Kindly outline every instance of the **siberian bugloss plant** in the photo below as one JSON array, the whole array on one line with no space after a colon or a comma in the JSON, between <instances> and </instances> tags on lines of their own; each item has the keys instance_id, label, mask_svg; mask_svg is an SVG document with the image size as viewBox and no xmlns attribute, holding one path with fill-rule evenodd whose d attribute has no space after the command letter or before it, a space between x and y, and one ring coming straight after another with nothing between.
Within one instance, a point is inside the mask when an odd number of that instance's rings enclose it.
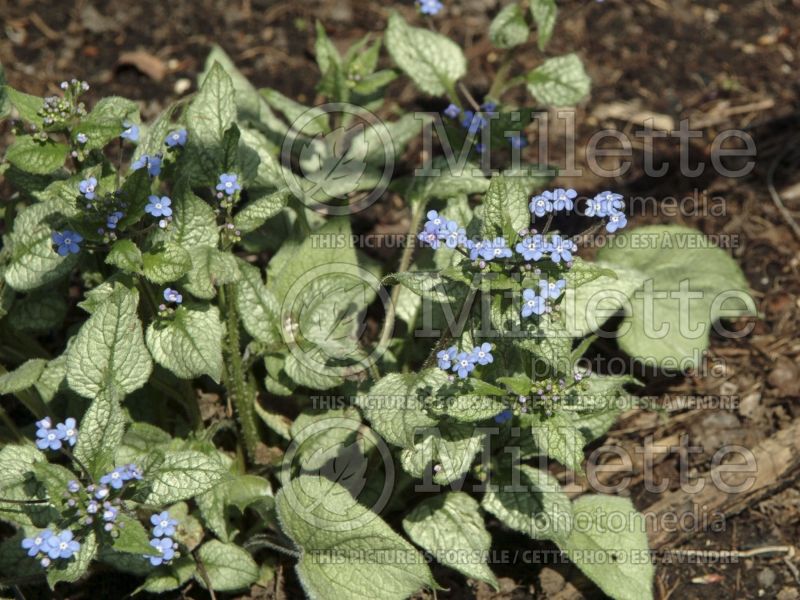
<instances>
[{"instance_id":1,"label":"siberian bugloss plant","mask_svg":"<svg viewBox=\"0 0 800 600\"><path fill-rule=\"evenodd\" d=\"M140 578L140 591L171 592L194 580L203 587L232 592L270 581L279 556L295 562L301 585L312 598L402 598L437 585L426 558L497 587L488 555L492 538L483 518L559 548L611 597L651 598L652 568L641 518L628 499L590 493L571 501L552 472L556 464L580 474L585 446L604 435L622 411L635 404L629 375L595 373L581 360L612 315L620 316L616 342L631 357L662 370L697 366L716 319L752 312L746 283L732 259L683 226L652 226L628 231L622 195L552 187L547 167L520 162L533 109L577 104L589 93L589 80L577 55L546 56L556 17L554 0L507 5L488 31L502 65L480 101L473 97L463 50L434 29L443 3L419 0L418 27L392 12L382 39L370 35L340 54L317 23L318 92L326 103L308 108L270 88L255 90L218 47L212 51L196 92L145 125L134 102L116 96L85 106L86 82L66 81L57 95L41 99L2 85L0 116L11 119L14 136L0 168L15 194L4 202L5 232L0 260L1 352L9 371L1 376L0 519L13 528L0 547L0 585L76 582L98 562ZM399 265L380 265L352 242L364 210L393 193L402 198L411 218ZM441 112L409 115L387 102L387 86L404 76ZM424 128L437 131L444 150L427 152L421 166L400 159ZM513 58L535 29L541 65L519 74ZM592 262L581 257L583 240L614 235ZM653 333L653 323L677 323L691 313L697 336L675 326ZM524 107L508 105L509 92L522 85L529 93ZM595 561L586 550L612 557Z\"/></svg>"}]
</instances>

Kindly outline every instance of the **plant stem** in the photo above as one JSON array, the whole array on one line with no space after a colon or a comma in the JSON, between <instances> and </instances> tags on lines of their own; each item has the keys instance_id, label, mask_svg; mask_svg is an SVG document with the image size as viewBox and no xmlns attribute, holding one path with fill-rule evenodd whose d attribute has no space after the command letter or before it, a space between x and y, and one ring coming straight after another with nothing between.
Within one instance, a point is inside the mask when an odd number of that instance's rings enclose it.
<instances>
[{"instance_id":1,"label":"plant stem","mask_svg":"<svg viewBox=\"0 0 800 600\"><path fill-rule=\"evenodd\" d=\"M467 87L463 83L459 82L458 86L461 91L467 99L469 103L476 112L478 112L481 110L480 106L476 100L469 91Z\"/></svg>"},{"instance_id":2,"label":"plant stem","mask_svg":"<svg viewBox=\"0 0 800 600\"><path fill-rule=\"evenodd\" d=\"M497 72L490 88L486 95L487 98L497 101L499 101L502 94L505 89L504 87L513 64L514 57L511 52L506 51L505 55Z\"/></svg>"},{"instance_id":3,"label":"plant stem","mask_svg":"<svg viewBox=\"0 0 800 600\"><path fill-rule=\"evenodd\" d=\"M237 289L236 284L226 284L220 291L220 305L224 307L227 328L224 350L226 357L225 371L224 378L228 399L236 411L246 452L249 457L253 460L260 439L254 406L255 400L255 394L252 387L248 382L243 366L239 336L239 320L236 305L236 299Z\"/></svg>"},{"instance_id":4,"label":"plant stem","mask_svg":"<svg viewBox=\"0 0 800 600\"><path fill-rule=\"evenodd\" d=\"M412 209L412 215L406 245L403 251L397 273L402 273L409 269L415 246L415 235L425 213L426 201L420 200ZM393 289L378 344L378 348L385 346L388 342L392 335L395 323L396 313L396 307L401 289L400 285L396 284Z\"/></svg>"}]
</instances>

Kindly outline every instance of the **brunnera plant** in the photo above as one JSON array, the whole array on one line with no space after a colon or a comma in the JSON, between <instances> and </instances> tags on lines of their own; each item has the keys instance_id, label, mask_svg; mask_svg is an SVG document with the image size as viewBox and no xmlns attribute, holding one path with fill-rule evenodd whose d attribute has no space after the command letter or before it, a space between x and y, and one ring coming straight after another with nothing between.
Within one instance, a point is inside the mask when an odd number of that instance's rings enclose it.
<instances>
[{"instance_id":1,"label":"brunnera plant","mask_svg":"<svg viewBox=\"0 0 800 600\"><path fill-rule=\"evenodd\" d=\"M423 588L437 589L429 559L496 587L488 557L492 539L483 518L557 546L612 598L650 598L653 568L649 560L642 520L628 499L592 494L571 501L542 459L580 473L584 446L603 435L635 399L625 390L632 377L591 372L580 360L611 315L622 315L616 341L632 358L665 369L697 365L715 320L752 312L745 281L733 260L693 231L669 225L627 230L623 196L608 190L588 199L569 189L548 189L549 175L535 164L485 174L479 163L518 157L533 108L573 105L589 94L589 81L576 54L548 58L545 51L557 14L554 0L535 0L502 9L491 24L489 38L503 55L496 77L479 103L466 85L467 61L458 45L431 28L413 26L398 13L391 13L382 40L370 35L340 54L317 23L318 92L328 104L308 108L272 89L255 89L218 47L211 52L197 91L145 125L134 102L114 96L85 107L86 82L65 81L58 95L40 99L0 83L0 117L12 118L15 137L0 168L15 194L4 202L5 233L0 257L1 379L0 519L16 531L0 544L0 586L76 582L99 563L141 578L140 591L169 592L194 581L223 593L270 581L279 552L291 556L305 592L312 598L404 598ZM387 188L402 197L410 213L409 235L398 266L388 272L351 241L358 209L385 197ZM441 155L421 170L384 168L432 123L448 145L466 150L460 165ZM386 87L405 75L423 95L441 101L442 115L408 115L387 104ZM527 42L534 27L542 62L530 73L515 74L514 49ZM577 242L588 231L615 235L593 263L579 258ZM653 321L675 323L688 311L701 327L694 337L674 326L653 336ZM504 104L508 91L523 85L531 94L529 108ZM419 2L423 15L438 14L442 3ZM612 555L614 560L593 560L587 551ZM393 118L369 121L381 109Z\"/></svg>"}]
</instances>

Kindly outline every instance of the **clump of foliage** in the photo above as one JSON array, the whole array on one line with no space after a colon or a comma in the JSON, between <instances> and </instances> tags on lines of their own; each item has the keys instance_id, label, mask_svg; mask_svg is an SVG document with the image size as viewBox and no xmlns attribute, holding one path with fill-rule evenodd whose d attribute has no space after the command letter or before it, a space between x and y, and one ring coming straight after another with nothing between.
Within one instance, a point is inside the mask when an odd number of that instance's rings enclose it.
<instances>
[{"instance_id":1,"label":"clump of foliage","mask_svg":"<svg viewBox=\"0 0 800 600\"><path fill-rule=\"evenodd\" d=\"M136 103L115 96L89 107L81 100L89 85L75 80L62 83L63 94L42 99L0 84L0 117L13 116L15 137L0 168L16 194L4 203L5 232L0 259L0 352L4 363L0 463L0 519L14 528L0 546L0 585L76 582L98 562L141 579L140 591L169 592L190 582L218 591L234 591L271 580L279 552L290 555L307 595L318 598L404 598L424 587L437 589L426 555L470 578L498 585L487 559L492 540L483 517L557 546L609 595L619 598L651 598L652 564L647 560L591 561L586 551L633 556L647 551L646 535L630 500L595 494L570 501L555 477L536 460L545 457L580 473L584 446L602 435L634 400L625 389L632 377L595 374L579 364L608 315L623 310L622 350L657 367L692 356L708 344L708 331L693 340L674 330L653 340L637 293L675 288L678 278L705 293L690 306L706 325L726 313L713 300L722 292L748 289L735 264L718 249L678 243L699 233L664 225L625 232L624 198L611 190L584 199L574 190L547 188L550 177L535 164L486 176L476 161L521 150L532 108L504 105L507 90L525 85L538 106L573 105L589 94L589 81L577 55L545 57L557 13L554 0L532 0L529 9L512 3L495 17L488 36L506 57L480 104L462 83L468 64L458 44L393 12L382 40L365 38L341 55L317 24L318 92L330 102L376 112L385 107L387 86L402 75L442 104L444 138L468 150L469 161L455 169L442 156L432 161L439 174L383 176L382 171L434 117L402 114L382 123L392 148L352 126L362 115L304 106L272 89L255 90L218 47L211 52L196 94L169 107L149 125L141 122ZM397 270L387 272L350 241L357 204L385 182L410 208L410 234ZM589 262L578 257L577 233L603 228L622 242L644 235L656 241L651 245L616 243ZM514 49L527 42L534 25L543 60L531 73L514 75ZM653 309L668 320L681 309L676 298L658 295ZM427 16L440 12L442 3L425 1L418 8ZM364 315L379 323L370 333Z\"/></svg>"}]
</instances>

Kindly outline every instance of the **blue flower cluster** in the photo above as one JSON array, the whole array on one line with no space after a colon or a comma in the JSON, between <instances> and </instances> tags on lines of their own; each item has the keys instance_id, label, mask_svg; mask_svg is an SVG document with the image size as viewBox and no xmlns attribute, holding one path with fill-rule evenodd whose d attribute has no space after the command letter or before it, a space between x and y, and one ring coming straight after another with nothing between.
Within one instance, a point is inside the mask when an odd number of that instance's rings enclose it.
<instances>
[{"instance_id":1,"label":"blue flower cluster","mask_svg":"<svg viewBox=\"0 0 800 600\"><path fill-rule=\"evenodd\" d=\"M81 118L87 115L85 104L78 98L89 89L89 83L75 79L70 80L61 82L60 87L64 92L64 96L48 96L43 99L42 107L36 113L42 117L42 124L47 128L53 126L59 127L68 124L74 117ZM43 131L35 135L38 139L47 140L47 134Z\"/></svg>"},{"instance_id":2,"label":"blue flower cluster","mask_svg":"<svg viewBox=\"0 0 800 600\"><path fill-rule=\"evenodd\" d=\"M469 255L470 260L479 261L482 268L487 261L513 257L513 252L504 237L474 241L467 238L464 228L459 226L456 222L448 220L432 210L427 213L428 220L423 224L423 229L418 235L419 241L435 249L439 248L442 242L450 249L461 248ZM556 234L546 237L540 233L525 236L516 246L516 251L526 261L539 261L546 253L554 263L571 263L577 245L569 239Z\"/></svg>"},{"instance_id":3,"label":"blue flower cluster","mask_svg":"<svg viewBox=\"0 0 800 600\"><path fill-rule=\"evenodd\" d=\"M41 566L45 568L50 566L53 560L61 559L65 560L71 558L80 551L81 544L75 540L73 532L68 530L55 531L48 528L39 532L32 537L25 537L21 543L22 548L26 550L29 557L40 559Z\"/></svg>"},{"instance_id":4,"label":"blue flower cluster","mask_svg":"<svg viewBox=\"0 0 800 600\"><path fill-rule=\"evenodd\" d=\"M608 191L604 191L597 195L589 201L585 213L589 217L608 218L608 221L605 226L606 230L611 233L623 228L627 225L627 220L623 211L624 203L622 195Z\"/></svg>"},{"instance_id":5,"label":"blue flower cluster","mask_svg":"<svg viewBox=\"0 0 800 600\"><path fill-rule=\"evenodd\" d=\"M479 346L475 346L471 351L467 352L463 351L459 352L458 348L454 346L437 353L437 362L440 369L447 371L453 371L462 379L467 378L470 373L475 369L476 365L486 365L493 362L493 356L491 352L493 348L492 344L488 343L484 343Z\"/></svg>"},{"instance_id":6,"label":"blue flower cluster","mask_svg":"<svg viewBox=\"0 0 800 600\"><path fill-rule=\"evenodd\" d=\"M84 488L81 483L76 480L72 480L67 483L66 496L68 506L76 510L76 514L82 524L90 527L99 517L105 531L110 532L114 530L122 502L119 495L129 481L138 481L143 477L141 468L133 464L128 464L116 468L102 476L97 484L91 483Z\"/></svg>"},{"instance_id":7,"label":"blue flower cluster","mask_svg":"<svg viewBox=\"0 0 800 600\"><path fill-rule=\"evenodd\" d=\"M158 551L158 555L147 555L145 556L153 566L158 566L162 564L168 564L175 556L178 545L172 538L175 534L178 523L175 519L171 518L167 511L164 511L159 514L155 514L150 517L150 521L153 526L151 530L153 537L150 541L150 545Z\"/></svg>"},{"instance_id":8,"label":"blue flower cluster","mask_svg":"<svg viewBox=\"0 0 800 600\"><path fill-rule=\"evenodd\" d=\"M605 191L596 195L593 199L589 200L584 214L589 217L608 218L605 228L610 234L625 227L627 223L626 217L622 210L624 206L623 196L609 191ZM574 210L574 201L578 193L572 189L559 189L547 191L532 198L528 208L535 217L541 217L561 211L568 212Z\"/></svg>"},{"instance_id":9,"label":"blue flower cluster","mask_svg":"<svg viewBox=\"0 0 800 600\"><path fill-rule=\"evenodd\" d=\"M417 0L417 4L421 13L429 15L435 15L439 13L444 7L443 3L439 0Z\"/></svg>"},{"instance_id":10,"label":"blue flower cluster","mask_svg":"<svg viewBox=\"0 0 800 600\"><path fill-rule=\"evenodd\" d=\"M464 110L463 113L459 107L453 103L449 104L443 112L444 115L451 119L458 119L462 128L466 130L469 135L475 135L482 131L487 125L488 121L483 113L494 113L497 109L497 104L492 102L486 102L480 106L480 111ZM510 143L513 148L520 149L527 146L527 140L521 132L515 132L509 138ZM474 147L478 153L482 153L485 149L483 144L479 143Z\"/></svg>"},{"instance_id":11,"label":"blue flower cluster","mask_svg":"<svg viewBox=\"0 0 800 600\"><path fill-rule=\"evenodd\" d=\"M566 286L566 282L563 278L556 281L539 280L539 293L537 294L536 290L529 288L523 290L522 297L521 317L526 318L534 314L538 316L548 312L549 308L547 304L547 300L555 300L560 297Z\"/></svg>"},{"instance_id":12,"label":"blue flower cluster","mask_svg":"<svg viewBox=\"0 0 800 600\"><path fill-rule=\"evenodd\" d=\"M76 421L74 418L68 418L62 423L57 423L54 428L50 417L46 417L36 422L37 429L36 434L37 438L36 445L41 450L60 450L65 444L71 447L76 444L78 433Z\"/></svg>"}]
</instances>

